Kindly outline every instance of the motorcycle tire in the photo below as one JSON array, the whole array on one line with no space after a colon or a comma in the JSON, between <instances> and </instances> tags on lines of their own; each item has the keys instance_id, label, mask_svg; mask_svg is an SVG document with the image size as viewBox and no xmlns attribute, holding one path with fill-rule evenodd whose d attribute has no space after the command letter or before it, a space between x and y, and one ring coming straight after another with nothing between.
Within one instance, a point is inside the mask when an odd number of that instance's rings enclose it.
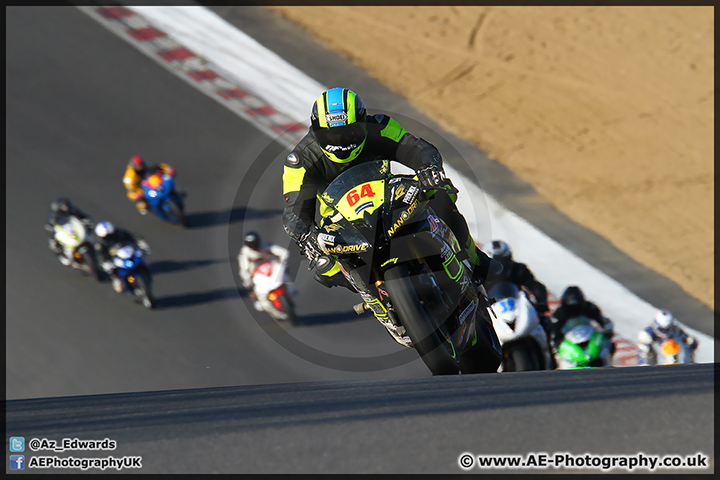
<instances>
[{"instance_id":1,"label":"motorcycle tire","mask_svg":"<svg viewBox=\"0 0 720 480\"><path fill-rule=\"evenodd\" d=\"M520 348L514 350L510 353L510 357L514 365L514 371L527 371L535 370L539 369L535 367L531 354L527 350Z\"/></svg>"},{"instance_id":2,"label":"motorcycle tire","mask_svg":"<svg viewBox=\"0 0 720 480\"><path fill-rule=\"evenodd\" d=\"M292 301L288 295L280 295L279 299L282 305L281 311L286 315L286 321L293 326L297 326L297 317L294 310L294 305Z\"/></svg>"},{"instance_id":3,"label":"motorcycle tire","mask_svg":"<svg viewBox=\"0 0 720 480\"><path fill-rule=\"evenodd\" d=\"M154 300L150 292L149 283L144 275L138 275L136 278L133 294L135 295L137 301L139 301L145 308L152 309L154 308L155 304Z\"/></svg>"},{"instance_id":4,"label":"motorcycle tire","mask_svg":"<svg viewBox=\"0 0 720 480\"><path fill-rule=\"evenodd\" d=\"M437 329L425 311L418 297L409 275L409 268L405 265L399 265L386 271L384 276L385 284L394 309L420 356L433 375L453 375L460 373L460 358L454 348Z\"/></svg>"},{"instance_id":5,"label":"motorcycle tire","mask_svg":"<svg viewBox=\"0 0 720 480\"><path fill-rule=\"evenodd\" d=\"M460 355L461 372L464 374L496 373L502 361L502 355L496 333L492 327L482 318L477 318L477 342L467 351Z\"/></svg>"},{"instance_id":6,"label":"motorcycle tire","mask_svg":"<svg viewBox=\"0 0 720 480\"><path fill-rule=\"evenodd\" d=\"M188 223L182 208L178 202L173 199L169 199L165 206L165 210L167 215L173 223L177 223L181 225L186 228L188 227Z\"/></svg>"},{"instance_id":7,"label":"motorcycle tire","mask_svg":"<svg viewBox=\"0 0 720 480\"><path fill-rule=\"evenodd\" d=\"M82 254L83 271L86 275L90 275L99 282L102 281L102 276L100 268L96 258L91 249L91 247L87 247L85 251Z\"/></svg>"}]
</instances>

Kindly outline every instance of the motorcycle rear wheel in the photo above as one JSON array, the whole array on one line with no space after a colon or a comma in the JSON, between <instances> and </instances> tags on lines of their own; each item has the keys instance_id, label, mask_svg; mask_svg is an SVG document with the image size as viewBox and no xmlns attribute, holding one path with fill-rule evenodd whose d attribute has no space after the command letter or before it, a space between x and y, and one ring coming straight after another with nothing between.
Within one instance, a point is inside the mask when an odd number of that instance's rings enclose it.
<instances>
[{"instance_id":1,"label":"motorcycle rear wheel","mask_svg":"<svg viewBox=\"0 0 720 480\"><path fill-rule=\"evenodd\" d=\"M167 202L165 208L166 213L173 223L177 223L187 228L188 227L188 223L185 217L183 210L180 205L177 201L171 198Z\"/></svg>"},{"instance_id":2,"label":"motorcycle rear wheel","mask_svg":"<svg viewBox=\"0 0 720 480\"><path fill-rule=\"evenodd\" d=\"M82 255L82 262L83 264L82 268L83 272L87 275L91 275L95 280L100 281L102 280L102 276L100 272L100 268L96 258L92 251L87 247L86 251Z\"/></svg>"},{"instance_id":3,"label":"motorcycle rear wheel","mask_svg":"<svg viewBox=\"0 0 720 480\"><path fill-rule=\"evenodd\" d=\"M433 375L453 375L460 373L460 357L449 342L434 325L422 306L412 283L407 265L399 265L386 271L384 275L385 285L395 310L420 356Z\"/></svg>"},{"instance_id":4,"label":"motorcycle rear wheel","mask_svg":"<svg viewBox=\"0 0 720 480\"><path fill-rule=\"evenodd\" d=\"M155 303L150 292L149 285L144 275L138 275L136 279L133 293L138 301L145 307L149 309L154 309Z\"/></svg>"},{"instance_id":5,"label":"motorcycle rear wheel","mask_svg":"<svg viewBox=\"0 0 720 480\"><path fill-rule=\"evenodd\" d=\"M297 325L297 317L294 310L294 306L290 297L286 294L279 296L282 307L281 311L287 316L286 321L294 326Z\"/></svg>"}]
</instances>

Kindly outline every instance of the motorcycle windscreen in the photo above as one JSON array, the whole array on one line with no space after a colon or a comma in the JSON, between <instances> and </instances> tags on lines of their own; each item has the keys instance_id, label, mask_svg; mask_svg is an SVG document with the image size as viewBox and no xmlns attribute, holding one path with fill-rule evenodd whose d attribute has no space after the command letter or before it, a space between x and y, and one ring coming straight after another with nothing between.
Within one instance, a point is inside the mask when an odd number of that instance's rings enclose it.
<instances>
[{"instance_id":1,"label":"motorcycle windscreen","mask_svg":"<svg viewBox=\"0 0 720 480\"><path fill-rule=\"evenodd\" d=\"M340 213L349 221L362 218L366 211L372 212L384 204L385 200L385 181L389 174L389 160L378 160L357 165L347 170L334 179L321 195L321 199Z\"/></svg>"},{"instance_id":2,"label":"motorcycle windscreen","mask_svg":"<svg viewBox=\"0 0 720 480\"><path fill-rule=\"evenodd\" d=\"M509 298L518 299L519 289L517 285L511 282L500 282L493 285L488 292L488 297L495 298L498 302L502 299L507 299Z\"/></svg>"}]
</instances>

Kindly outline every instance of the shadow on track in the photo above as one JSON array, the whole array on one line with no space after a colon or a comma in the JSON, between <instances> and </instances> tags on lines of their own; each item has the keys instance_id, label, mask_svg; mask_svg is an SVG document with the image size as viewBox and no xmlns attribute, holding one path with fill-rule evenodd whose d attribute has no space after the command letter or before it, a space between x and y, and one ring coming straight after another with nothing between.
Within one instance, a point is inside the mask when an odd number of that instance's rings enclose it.
<instances>
[{"instance_id":1,"label":"shadow on track","mask_svg":"<svg viewBox=\"0 0 720 480\"><path fill-rule=\"evenodd\" d=\"M221 288L205 292L191 292L168 296L160 297L156 298L156 310L171 308L178 308L207 303L220 300L236 298L240 297L237 287L231 287Z\"/></svg>"},{"instance_id":2,"label":"shadow on track","mask_svg":"<svg viewBox=\"0 0 720 480\"><path fill-rule=\"evenodd\" d=\"M244 220L257 219L264 219L282 215L282 209L257 209L245 207L235 207L222 211L195 212L186 214L186 218L190 229L206 228L240 222Z\"/></svg>"},{"instance_id":3,"label":"shadow on track","mask_svg":"<svg viewBox=\"0 0 720 480\"><path fill-rule=\"evenodd\" d=\"M297 327L311 326L315 326L350 322L359 320L363 318L352 311L346 312L332 312L320 314L311 314L297 317Z\"/></svg>"},{"instance_id":4,"label":"shadow on track","mask_svg":"<svg viewBox=\"0 0 720 480\"><path fill-rule=\"evenodd\" d=\"M165 260L157 261L153 262L149 265L149 269L152 275L175 272L192 269L223 262L227 262L227 259L215 259L183 261Z\"/></svg>"}]
</instances>

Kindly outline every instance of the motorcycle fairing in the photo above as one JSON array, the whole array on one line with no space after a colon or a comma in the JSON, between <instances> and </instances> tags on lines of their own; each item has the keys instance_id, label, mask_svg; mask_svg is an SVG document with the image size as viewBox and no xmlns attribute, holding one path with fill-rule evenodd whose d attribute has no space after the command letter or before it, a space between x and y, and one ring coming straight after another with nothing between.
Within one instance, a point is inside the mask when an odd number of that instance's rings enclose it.
<instances>
[{"instance_id":1,"label":"motorcycle fairing","mask_svg":"<svg viewBox=\"0 0 720 480\"><path fill-rule=\"evenodd\" d=\"M319 197L324 205L318 241L325 253L336 255L343 273L355 287L381 323L392 320L395 325L402 325L394 316L390 299L382 297L383 271L405 262L421 266L425 270L412 272L416 288L423 288L422 279L432 279L426 286L434 292L430 295L425 291L425 296L436 299L432 302L436 310L433 317L454 346L463 350L476 342L475 318L479 302L468 272L456 255L461 252L457 239L447 225L433 213L423 195L418 181L409 175L399 175L388 179L388 161L375 161L357 166L339 175ZM457 305L448 305L443 299L442 289L449 289L444 298L459 298ZM440 289L435 278L444 286Z\"/></svg>"}]
</instances>

